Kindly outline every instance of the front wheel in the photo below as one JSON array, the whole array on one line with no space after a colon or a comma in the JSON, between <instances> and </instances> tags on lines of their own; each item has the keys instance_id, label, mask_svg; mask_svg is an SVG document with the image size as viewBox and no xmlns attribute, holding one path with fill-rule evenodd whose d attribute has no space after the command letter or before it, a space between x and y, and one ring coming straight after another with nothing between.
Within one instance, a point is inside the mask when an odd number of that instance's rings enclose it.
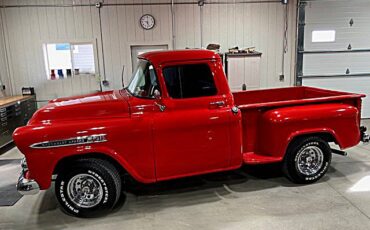
<instances>
[{"instance_id":1,"label":"front wheel","mask_svg":"<svg viewBox=\"0 0 370 230\"><path fill-rule=\"evenodd\" d=\"M90 217L103 214L106 211L112 209L117 202L121 194L121 180L116 168L104 160L98 159L81 159L74 162L67 168L58 174L55 184L55 192L58 200L64 210L69 214L80 217Z\"/></svg>"},{"instance_id":2,"label":"front wheel","mask_svg":"<svg viewBox=\"0 0 370 230\"><path fill-rule=\"evenodd\" d=\"M303 137L296 140L289 146L284 159L283 168L284 173L288 179L295 183L306 184L312 183L317 181L324 176L328 169L330 165L331 161L331 151L330 147L327 142L322 139L318 137Z\"/></svg>"}]
</instances>

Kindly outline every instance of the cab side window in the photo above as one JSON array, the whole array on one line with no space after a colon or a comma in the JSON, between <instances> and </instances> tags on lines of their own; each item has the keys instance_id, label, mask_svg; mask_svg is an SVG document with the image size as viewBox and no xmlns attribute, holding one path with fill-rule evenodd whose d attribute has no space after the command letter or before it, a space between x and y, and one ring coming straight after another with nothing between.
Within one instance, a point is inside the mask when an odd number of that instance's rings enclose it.
<instances>
[{"instance_id":1,"label":"cab side window","mask_svg":"<svg viewBox=\"0 0 370 230\"><path fill-rule=\"evenodd\" d=\"M184 65L167 67L163 69L163 74L166 86L170 97L177 99L186 98L203 97L208 96L212 96L217 94L217 88L216 88L213 75L208 65L206 64L191 64L187 65Z\"/></svg>"}]
</instances>

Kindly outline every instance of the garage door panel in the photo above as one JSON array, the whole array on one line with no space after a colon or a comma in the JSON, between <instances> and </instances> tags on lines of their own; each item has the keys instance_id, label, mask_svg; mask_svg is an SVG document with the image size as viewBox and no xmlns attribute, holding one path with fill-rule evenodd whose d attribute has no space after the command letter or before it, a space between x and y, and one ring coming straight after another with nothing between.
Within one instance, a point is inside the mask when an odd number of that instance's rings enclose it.
<instances>
[{"instance_id":1,"label":"garage door panel","mask_svg":"<svg viewBox=\"0 0 370 230\"><path fill-rule=\"evenodd\" d=\"M333 53L331 54L305 54L303 64L303 71L304 75L317 75L340 74L345 74L348 67L351 74L358 73L370 73L370 53Z\"/></svg>"},{"instance_id":2,"label":"garage door panel","mask_svg":"<svg viewBox=\"0 0 370 230\"><path fill-rule=\"evenodd\" d=\"M339 78L335 77L325 78L321 78L303 79L303 83L305 86L309 86L329 89L362 94L368 95L363 100L362 118L370 118L370 77L361 77Z\"/></svg>"},{"instance_id":3,"label":"garage door panel","mask_svg":"<svg viewBox=\"0 0 370 230\"><path fill-rule=\"evenodd\" d=\"M370 47L370 39L363 39L366 38L370 38L370 29L365 27L365 26L369 27L369 25L357 25L357 27L349 28L345 28L337 26L319 25L316 24L312 25L306 25L305 30L305 39L304 37L305 45L304 43L305 50L315 51L322 50L346 50L350 43L353 49L366 49ZM316 30L336 30L336 40L333 42L318 42L316 43L312 42L312 31ZM370 17L369 20L370 23Z\"/></svg>"},{"instance_id":4,"label":"garage door panel","mask_svg":"<svg viewBox=\"0 0 370 230\"><path fill-rule=\"evenodd\" d=\"M353 49L366 49L370 47L370 35L369 23L370 21L370 1L361 0L349 1L332 1L325 0L319 1L309 2L306 7L305 22L305 34L304 43L305 50L345 50L350 43ZM312 43L312 30L336 30L336 39L334 42ZM352 18L353 20L353 24L351 27L349 23Z\"/></svg>"},{"instance_id":5,"label":"garage door panel","mask_svg":"<svg viewBox=\"0 0 370 230\"><path fill-rule=\"evenodd\" d=\"M321 23L325 17L325 22L330 22L334 23L343 20L347 18L357 17L361 19L370 18L367 10L370 6L370 2L367 0L359 0L351 1L339 0L334 1L322 1L308 2L306 9L306 21L310 23ZM354 5L353 2L357 2Z\"/></svg>"},{"instance_id":6,"label":"garage door panel","mask_svg":"<svg viewBox=\"0 0 370 230\"><path fill-rule=\"evenodd\" d=\"M351 18L354 19L354 22L361 23L365 23L368 18L370 17L367 11L366 10L370 7L370 3L369 3L365 5L367 6L356 8L359 10L355 10L349 7L345 8L339 8L336 6L332 6L336 9L332 10L328 10L324 8L306 8L306 20L310 20L309 23L312 24L322 24L322 22L323 14L326 19L325 22L336 24L341 24L350 26L349 25L349 21Z\"/></svg>"}]
</instances>

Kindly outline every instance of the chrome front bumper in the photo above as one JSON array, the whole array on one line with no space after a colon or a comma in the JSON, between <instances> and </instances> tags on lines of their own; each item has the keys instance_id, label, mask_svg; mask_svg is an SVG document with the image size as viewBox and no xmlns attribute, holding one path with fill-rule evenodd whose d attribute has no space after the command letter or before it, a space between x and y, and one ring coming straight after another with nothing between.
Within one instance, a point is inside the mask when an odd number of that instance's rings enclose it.
<instances>
[{"instance_id":1,"label":"chrome front bumper","mask_svg":"<svg viewBox=\"0 0 370 230\"><path fill-rule=\"evenodd\" d=\"M367 128L363 126L360 127L361 135L361 141L365 143L369 143L370 141L370 136L367 132L366 134Z\"/></svg>"},{"instance_id":2,"label":"chrome front bumper","mask_svg":"<svg viewBox=\"0 0 370 230\"><path fill-rule=\"evenodd\" d=\"M38 184L35 180L26 178L26 175L28 171L28 167L25 159L26 158L22 159L21 164L22 169L16 186L19 193L23 195L30 195L37 194L40 190L40 188Z\"/></svg>"}]
</instances>

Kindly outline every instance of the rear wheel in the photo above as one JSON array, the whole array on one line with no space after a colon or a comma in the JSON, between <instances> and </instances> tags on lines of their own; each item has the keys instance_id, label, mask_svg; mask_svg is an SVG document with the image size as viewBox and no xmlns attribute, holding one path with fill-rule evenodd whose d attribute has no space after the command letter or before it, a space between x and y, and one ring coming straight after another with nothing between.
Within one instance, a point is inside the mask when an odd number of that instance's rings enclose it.
<instances>
[{"instance_id":1,"label":"rear wheel","mask_svg":"<svg viewBox=\"0 0 370 230\"><path fill-rule=\"evenodd\" d=\"M108 162L100 159L81 159L74 162L67 168L58 174L55 184L55 190L57 198L63 209L69 214L81 217L88 217L100 215L114 207L121 195L121 179L115 167Z\"/></svg>"},{"instance_id":2,"label":"rear wheel","mask_svg":"<svg viewBox=\"0 0 370 230\"><path fill-rule=\"evenodd\" d=\"M324 176L328 169L330 165L331 161L331 151L330 147L327 142L322 139L318 137L305 137L299 138L292 143L290 145L287 151L284 159L283 168L284 173L288 179L295 183L306 184L312 183L317 181Z\"/></svg>"}]
</instances>

